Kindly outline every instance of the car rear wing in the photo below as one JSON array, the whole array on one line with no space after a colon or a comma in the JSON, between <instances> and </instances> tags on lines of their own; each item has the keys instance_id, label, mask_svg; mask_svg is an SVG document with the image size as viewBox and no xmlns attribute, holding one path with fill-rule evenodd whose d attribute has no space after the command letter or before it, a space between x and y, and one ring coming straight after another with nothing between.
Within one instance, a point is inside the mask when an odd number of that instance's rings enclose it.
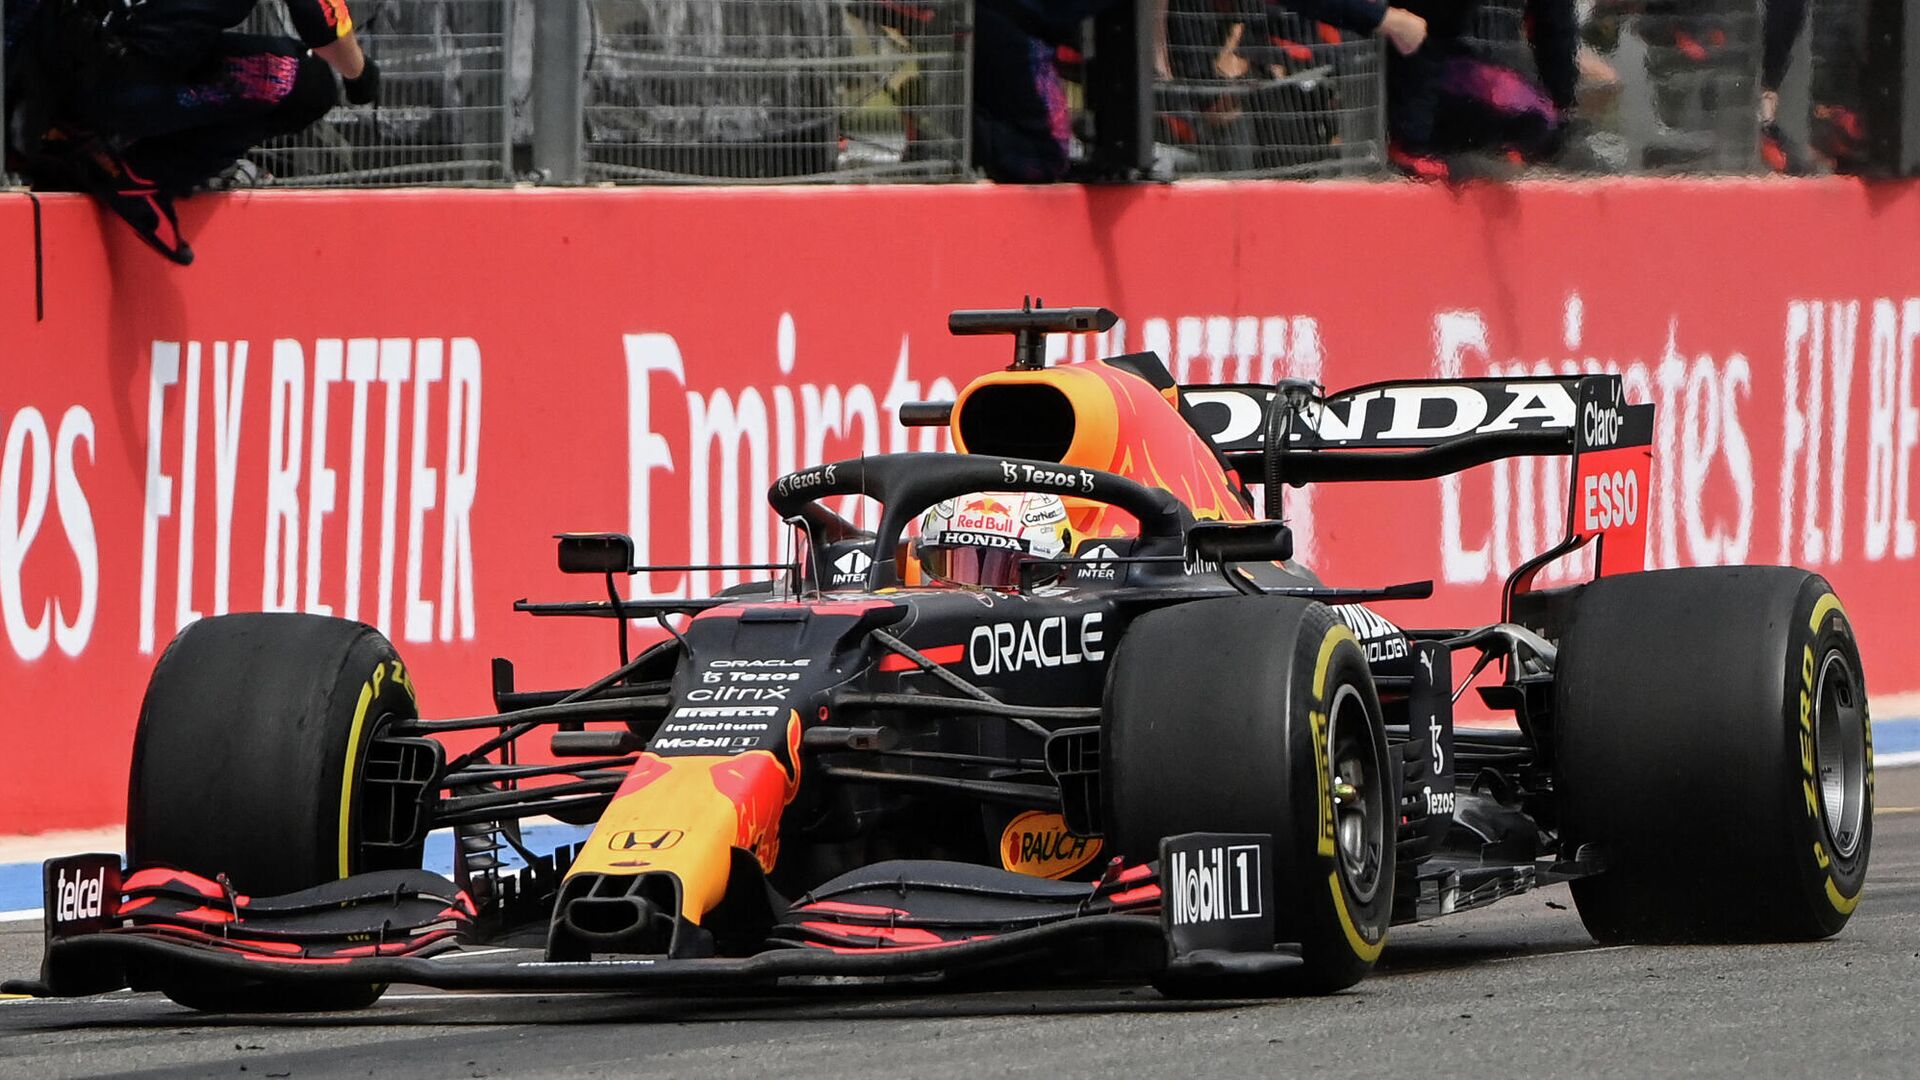
<instances>
[{"instance_id":1,"label":"car rear wing","mask_svg":"<svg viewBox=\"0 0 1920 1080\"><path fill-rule=\"evenodd\" d=\"M1654 406L1626 404L1617 374L1502 379L1410 380L1374 383L1330 394L1317 394L1309 384L1182 386L1181 401L1190 423L1249 481L1277 484L1430 479L1509 457L1566 455L1573 458L1566 540L1519 567L1508 583L1508 595L1529 590L1541 567L1589 543L1598 542L1598 572L1603 575L1644 569L1646 513L1649 504Z\"/></svg>"},{"instance_id":2,"label":"car rear wing","mask_svg":"<svg viewBox=\"0 0 1920 1080\"><path fill-rule=\"evenodd\" d=\"M1249 480L1262 481L1276 464L1285 483L1431 478L1507 457L1574 454L1583 383L1610 384L1618 391L1617 375L1459 380L1406 380L1369 384L1328 395L1312 394L1306 384L1182 386L1181 398L1191 423ZM1618 399L1602 390L1601 398Z\"/></svg>"}]
</instances>

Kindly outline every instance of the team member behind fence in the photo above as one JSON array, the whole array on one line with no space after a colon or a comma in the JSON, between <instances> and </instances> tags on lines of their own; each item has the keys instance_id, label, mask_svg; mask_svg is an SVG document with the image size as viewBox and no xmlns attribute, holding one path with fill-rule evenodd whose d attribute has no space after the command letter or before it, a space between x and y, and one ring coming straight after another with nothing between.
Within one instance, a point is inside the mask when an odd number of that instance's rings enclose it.
<instances>
[{"instance_id":1,"label":"team member behind fence","mask_svg":"<svg viewBox=\"0 0 1920 1080\"><path fill-rule=\"evenodd\" d=\"M1399 0L1391 7L1380 0L1288 0L1285 8L1356 33L1383 35L1393 46L1388 55L1388 119L1395 161L1413 174L1437 178L1451 177L1460 164L1458 154L1475 151L1511 151L1530 163L1553 158L1562 143L1577 84L1578 22L1572 0L1528 0L1527 25L1539 80L1477 54L1466 42L1476 0Z\"/></svg>"},{"instance_id":2,"label":"team member behind fence","mask_svg":"<svg viewBox=\"0 0 1920 1080\"><path fill-rule=\"evenodd\" d=\"M1793 50L1807 18L1807 0L1768 0L1765 7L1760 115L1763 164L1775 172L1804 173L1813 171L1813 164L1802 147L1785 133L1778 120L1780 91L1789 67Z\"/></svg>"},{"instance_id":3,"label":"team member behind fence","mask_svg":"<svg viewBox=\"0 0 1920 1080\"><path fill-rule=\"evenodd\" d=\"M1658 124L1645 150L1645 165L1663 170L1745 171L1752 145L1728 135L1744 128L1750 109L1759 110L1761 163L1774 171L1813 172L1815 164L1804 146L1788 136L1777 121L1779 93L1808 13L1808 0L1597 0L1582 34L1596 50L1615 50L1627 28L1646 45L1644 67ZM1834 65L1815 64L1816 100L1834 81L1821 75L1858 76L1859 65L1842 58ZM1761 82L1756 100L1751 82L1757 51ZM1851 0L1837 0L1833 10L1865 11Z\"/></svg>"},{"instance_id":4,"label":"team member behind fence","mask_svg":"<svg viewBox=\"0 0 1920 1080\"><path fill-rule=\"evenodd\" d=\"M339 99L331 73L339 72L350 103L371 103L378 90L378 69L361 51L346 0L285 0L300 40L233 33L260 0L6 0L7 115L22 169L36 187L87 190L131 224L144 241L182 265L192 262L192 250L180 233L173 202L232 166L247 150L269 138L300 131L324 115Z\"/></svg>"},{"instance_id":5,"label":"team member behind fence","mask_svg":"<svg viewBox=\"0 0 1920 1080\"><path fill-rule=\"evenodd\" d=\"M997 182L1036 183L1063 180L1068 174L1071 134L1067 86L1055 60L1060 46L1077 44L1080 24L1111 6L1115 0L981 0L976 4L972 127L974 164Z\"/></svg>"}]
</instances>

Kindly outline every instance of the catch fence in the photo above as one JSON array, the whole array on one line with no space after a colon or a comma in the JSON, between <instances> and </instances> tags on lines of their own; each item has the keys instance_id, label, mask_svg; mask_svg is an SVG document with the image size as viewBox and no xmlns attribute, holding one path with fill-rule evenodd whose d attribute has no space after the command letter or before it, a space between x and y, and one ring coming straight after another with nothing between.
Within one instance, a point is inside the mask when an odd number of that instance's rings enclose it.
<instances>
[{"instance_id":1,"label":"catch fence","mask_svg":"<svg viewBox=\"0 0 1920 1080\"><path fill-rule=\"evenodd\" d=\"M378 104L338 107L307 131L258 147L239 180L297 186L488 185L519 183L693 184L964 180L973 178L974 0L352 0L362 42L384 72ZM1344 33L1259 0L1131 0L1154 44L1150 95L1156 172L1177 177L1359 177L1388 175L1388 55L1382 38ZM1582 26L1583 66L1614 67L1631 92L1580 110L1577 139L1611 140L1627 149L1605 155L1622 172L1748 173L1760 166L1756 119L1763 45L1764 0L1593 0ZM1840 87L1812 117L1816 150L1857 128L1865 34L1858 0L1813 0L1811 34L1815 85ZM1468 47L1525 72L1534 68L1522 0L1482 0L1468 30ZM282 5L262 2L245 29L291 37ZM1060 45L1061 70L1081 78L1091 33Z\"/></svg>"},{"instance_id":2,"label":"catch fence","mask_svg":"<svg viewBox=\"0 0 1920 1080\"><path fill-rule=\"evenodd\" d=\"M304 186L354 186L500 184L515 178L509 69L516 42L531 29L531 4L509 0L359 0L354 4L362 47L381 69L380 99L372 105L339 105L306 131L266 143L249 156L277 183ZM245 27L251 32L294 37L284 6L263 2Z\"/></svg>"},{"instance_id":3,"label":"catch fence","mask_svg":"<svg viewBox=\"0 0 1920 1080\"><path fill-rule=\"evenodd\" d=\"M1235 5L1224 9L1208 0L1170 0L1166 25L1167 70L1155 85L1156 137L1175 176L1320 178L1378 173L1386 163L1384 54L1381 40L1348 34L1269 4Z\"/></svg>"},{"instance_id":4,"label":"catch fence","mask_svg":"<svg viewBox=\"0 0 1920 1080\"><path fill-rule=\"evenodd\" d=\"M967 176L972 3L966 0L895 3L818 0L597 0L590 7L590 53L585 63L584 148L586 178L619 182L680 183L954 179Z\"/></svg>"}]
</instances>

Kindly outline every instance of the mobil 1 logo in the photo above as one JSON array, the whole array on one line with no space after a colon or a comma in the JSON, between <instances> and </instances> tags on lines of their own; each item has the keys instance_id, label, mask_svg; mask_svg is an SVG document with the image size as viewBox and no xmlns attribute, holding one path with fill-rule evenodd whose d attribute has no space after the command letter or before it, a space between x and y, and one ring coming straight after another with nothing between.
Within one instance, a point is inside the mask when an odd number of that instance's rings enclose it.
<instances>
[{"instance_id":1,"label":"mobil 1 logo","mask_svg":"<svg viewBox=\"0 0 1920 1080\"><path fill-rule=\"evenodd\" d=\"M1270 835L1189 833L1161 840L1160 880L1162 892L1162 919L1173 957L1201 950L1222 950L1238 952L1271 952L1275 939Z\"/></svg>"}]
</instances>

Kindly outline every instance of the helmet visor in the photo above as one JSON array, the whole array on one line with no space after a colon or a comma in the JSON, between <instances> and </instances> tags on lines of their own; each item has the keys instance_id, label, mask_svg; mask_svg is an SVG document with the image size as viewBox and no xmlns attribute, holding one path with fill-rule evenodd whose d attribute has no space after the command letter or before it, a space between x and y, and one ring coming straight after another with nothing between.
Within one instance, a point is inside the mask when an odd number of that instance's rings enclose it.
<instances>
[{"instance_id":1,"label":"helmet visor","mask_svg":"<svg viewBox=\"0 0 1920 1080\"><path fill-rule=\"evenodd\" d=\"M1021 586L1021 567L1040 560L1026 551L971 546L923 544L920 550L920 561L927 580L985 588L1012 589Z\"/></svg>"}]
</instances>

